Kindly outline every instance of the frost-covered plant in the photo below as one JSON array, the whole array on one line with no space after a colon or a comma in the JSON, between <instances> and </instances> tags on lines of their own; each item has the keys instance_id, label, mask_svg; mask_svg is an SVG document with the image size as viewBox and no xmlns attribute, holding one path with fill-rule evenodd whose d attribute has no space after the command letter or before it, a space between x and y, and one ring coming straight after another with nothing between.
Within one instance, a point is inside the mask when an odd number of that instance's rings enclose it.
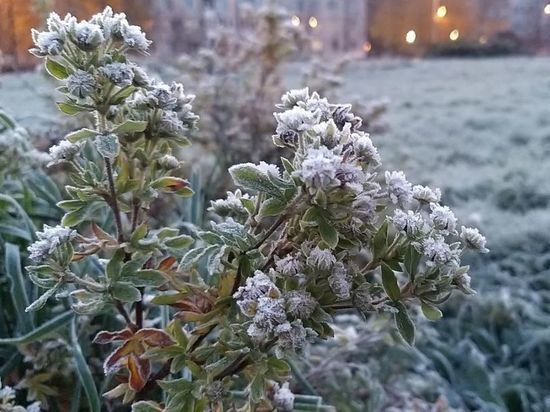
<instances>
[{"instance_id":1,"label":"frost-covered plant","mask_svg":"<svg viewBox=\"0 0 550 412\"><path fill-rule=\"evenodd\" d=\"M296 27L291 24L291 14L286 10L273 4L257 9L246 2L238 5L242 16L238 27L225 26L208 14L205 26L207 42L206 46L191 54L182 56L175 66L180 72L173 76L183 78L196 95L195 108L201 115L201 127L190 134L194 142L200 143L206 152L201 164L208 198L219 197L232 186L225 175L225 170L234 163L250 161L256 162L263 161L276 162L281 154L264 136L271 133L276 124L272 114L274 104L287 89L285 85L287 76L297 70L289 66L294 58L302 51L301 58L309 58L307 54L308 37L303 27ZM326 63L322 65L313 60L301 63L305 67L301 83L312 86L326 96L334 96L336 87L342 82L338 74L342 67ZM371 102L360 110L369 123L376 121L384 111L384 103ZM195 155L195 146L188 156Z\"/></svg>"},{"instance_id":2,"label":"frost-covered plant","mask_svg":"<svg viewBox=\"0 0 550 412\"><path fill-rule=\"evenodd\" d=\"M17 405L15 402L16 393L15 389L7 385L3 386L0 380L0 412L38 412L41 410L40 406L40 402L34 402L25 407Z\"/></svg>"},{"instance_id":3,"label":"frost-covered plant","mask_svg":"<svg viewBox=\"0 0 550 412\"><path fill-rule=\"evenodd\" d=\"M23 172L33 169L39 168L49 160L47 155L38 151L32 146L30 137L25 129L19 126L9 117L4 113L0 111L0 187L7 177L15 177Z\"/></svg>"},{"instance_id":4,"label":"frost-covered plant","mask_svg":"<svg viewBox=\"0 0 550 412\"><path fill-rule=\"evenodd\" d=\"M29 249L31 280L46 290L27 310L40 309L50 297L67 298L76 314L90 316L115 309L126 324L121 330L97 332L93 343L117 346L104 360L104 372L121 382L104 395L131 404L135 411L299 409L299 399L288 389L291 370L288 360L305 349L310 340L331 338L333 314L350 308L371 317L393 314L399 334L411 345L414 341L414 327L407 308L420 306L429 319L442 316L436 306L448 298L455 288L470 294L468 268L460 265L460 258L466 247L486 251L484 238L472 229L464 229L460 238L454 213L440 204L438 191L411 185L402 172L386 172L385 183L378 180L380 156L349 105L333 104L307 89L290 91L282 97L273 143L291 154L282 160L282 167L264 162L233 165L228 171L240 190L212 203L211 212L217 216L208 230L192 230L190 236L170 227L153 228L147 214L152 202L163 193L191 196L187 181L176 175L179 162L172 151L189 143L185 136L197 120L181 84L168 85L150 80L145 72L129 59L130 50L145 52L149 43L142 31L108 8L88 21L50 15L47 32L34 32L35 54L45 58L48 72L64 82L60 89L66 99L57 106L66 113L92 112L96 117L96 128L75 131L51 151L52 162L67 164L71 185L66 187L69 199L58 204L67 211L59 226L45 226ZM114 224L100 226L94 219L94 204L109 207ZM90 260L101 265L102 274L95 277L77 270Z\"/></svg>"}]
</instances>

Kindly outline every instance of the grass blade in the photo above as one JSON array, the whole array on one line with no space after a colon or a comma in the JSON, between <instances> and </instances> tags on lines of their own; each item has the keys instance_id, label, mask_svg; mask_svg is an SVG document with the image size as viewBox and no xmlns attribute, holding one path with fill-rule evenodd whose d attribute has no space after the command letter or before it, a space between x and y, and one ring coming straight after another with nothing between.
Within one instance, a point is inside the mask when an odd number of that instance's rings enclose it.
<instances>
[{"instance_id":1,"label":"grass blade","mask_svg":"<svg viewBox=\"0 0 550 412\"><path fill-rule=\"evenodd\" d=\"M26 292L25 283L21 269L21 265L19 247L10 243L5 243L5 269L11 281L11 291L13 304L17 314L19 325L24 334L34 329L32 314L25 312L25 308L29 306L29 300Z\"/></svg>"},{"instance_id":2,"label":"grass blade","mask_svg":"<svg viewBox=\"0 0 550 412\"><path fill-rule=\"evenodd\" d=\"M12 356L1 366L0 367L0 378L4 378L6 376L18 365L21 360L22 362L22 355L18 352L16 352L12 354Z\"/></svg>"},{"instance_id":3,"label":"grass blade","mask_svg":"<svg viewBox=\"0 0 550 412\"><path fill-rule=\"evenodd\" d=\"M69 323L74 316L73 312L69 311L59 315L38 327L25 335L13 338L6 338L0 339L0 345L17 345L28 344L42 339Z\"/></svg>"},{"instance_id":4,"label":"grass blade","mask_svg":"<svg viewBox=\"0 0 550 412\"><path fill-rule=\"evenodd\" d=\"M23 208L15 199L10 196L4 194L0 194L0 200L10 204L15 208L24 221L31 237L34 241L36 238L35 234L37 230L34 224L26 212Z\"/></svg>"},{"instance_id":5,"label":"grass blade","mask_svg":"<svg viewBox=\"0 0 550 412\"><path fill-rule=\"evenodd\" d=\"M78 336L76 330L76 319L71 324L71 337L77 372L81 383L88 399L90 412L100 412L101 408L100 399L92 375L85 358L78 340Z\"/></svg>"}]
</instances>

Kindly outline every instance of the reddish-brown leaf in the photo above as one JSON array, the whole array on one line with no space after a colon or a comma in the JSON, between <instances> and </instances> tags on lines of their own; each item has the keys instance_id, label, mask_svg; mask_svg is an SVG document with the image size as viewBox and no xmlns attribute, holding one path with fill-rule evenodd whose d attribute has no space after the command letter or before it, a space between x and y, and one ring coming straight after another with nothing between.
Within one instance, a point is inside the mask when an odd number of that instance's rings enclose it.
<instances>
[{"instance_id":1,"label":"reddish-brown leaf","mask_svg":"<svg viewBox=\"0 0 550 412\"><path fill-rule=\"evenodd\" d=\"M149 378L150 374L150 363L147 359L143 359L139 357L134 354L130 354L127 361L127 366L129 373L129 381L128 381L130 388L137 392L141 391L146 384Z\"/></svg>"},{"instance_id":2,"label":"reddish-brown leaf","mask_svg":"<svg viewBox=\"0 0 550 412\"><path fill-rule=\"evenodd\" d=\"M169 270L176 262L177 261L175 257L171 256L169 256L161 261L158 267L158 270L162 271Z\"/></svg>"},{"instance_id":3,"label":"reddish-brown leaf","mask_svg":"<svg viewBox=\"0 0 550 412\"><path fill-rule=\"evenodd\" d=\"M93 341L95 343L100 344L104 344L122 341L125 341L129 339L133 336L133 332L130 329L126 328L118 331L102 331L98 332Z\"/></svg>"},{"instance_id":4,"label":"reddish-brown leaf","mask_svg":"<svg viewBox=\"0 0 550 412\"><path fill-rule=\"evenodd\" d=\"M171 338L169 334L164 331L160 329L148 328L143 328L136 332L134 339L138 340L145 343L150 346L155 347L164 347L169 346L174 344L174 342Z\"/></svg>"},{"instance_id":5,"label":"reddish-brown leaf","mask_svg":"<svg viewBox=\"0 0 550 412\"><path fill-rule=\"evenodd\" d=\"M111 374L115 372L121 368L124 364L123 360L130 354L136 350L136 346L141 346L135 344L134 340L129 340L110 354L105 360L103 367L104 367L104 372L106 375Z\"/></svg>"}]
</instances>

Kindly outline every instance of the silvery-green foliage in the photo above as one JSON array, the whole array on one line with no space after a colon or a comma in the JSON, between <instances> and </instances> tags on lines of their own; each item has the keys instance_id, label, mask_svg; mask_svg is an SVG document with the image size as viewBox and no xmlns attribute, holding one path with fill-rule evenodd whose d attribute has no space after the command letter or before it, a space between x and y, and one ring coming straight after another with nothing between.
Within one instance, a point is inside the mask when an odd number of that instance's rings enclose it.
<instances>
[{"instance_id":1,"label":"silvery-green foliage","mask_svg":"<svg viewBox=\"0 0 550 412\"><path fill-rule=\"evenodd\" d=\"M48 36L35 32L35 55L45 57L47 72L64 83L59 89L66 99L57 105L65 114L94 113L96 125L67 134L66 141L52 150L53 163L64 163L68 173L67 199L58 204L66 213L58 226L45 226L29 249L33 265L28 267L32 282L46 290L26 310L41 309L50 298L67 299L75 314L90 316L117 310L126 325L120 330L97 332L93 342L118 346L102 361L105 375L117 375L120 384L104 394L108 399L120 398L138 411L220 410L236 402L232 396L245 391L245 399L236 403L245 411L262 409L292 410L300 401L289 389L291 356L307 350L308 341L333 337L332 317L341 310L357 310L367 317L392 315L398 332L409 345L415 341L415 328L408 311L419 307L431 321L442 315L436 306L458 289L470 294L468 268L459 263L466 246L486 252L484 237L470 228L459 237L453 212L439 204L438 191L424 188L415 199L413 186L401 171L386 171L385 182L378 178L381 158L349 104L334 104L305 88L283 95L272 142L290 155L279 165L263 162L233 164L228 171L239 190L228 194L227 199L212 202L211 210L218 214L206 230L183 233L172 227L157 227L147 218L154 200L164 194L193 195L188 182L176 174L179 165L176 149L189 145L186 135L198 121L191 105L194 97L186 94L181 84L153 81L129 59L128 50L146 51L149 42L140 29L109 9L81 23L69 15L63 20L53 13L48 22ZM162 305L171 306L159 328L151 317ZM100 268L91 274L76 269L99 258ZM95 221L95 211L108 209L113 223ZM161 398L150 389L158 385L165 396ZM185 370L193 379L177 378ZM45 41L54 37L54 47ZM96 400L88 393L90 406Z\"/></svg>"}]
</instances>

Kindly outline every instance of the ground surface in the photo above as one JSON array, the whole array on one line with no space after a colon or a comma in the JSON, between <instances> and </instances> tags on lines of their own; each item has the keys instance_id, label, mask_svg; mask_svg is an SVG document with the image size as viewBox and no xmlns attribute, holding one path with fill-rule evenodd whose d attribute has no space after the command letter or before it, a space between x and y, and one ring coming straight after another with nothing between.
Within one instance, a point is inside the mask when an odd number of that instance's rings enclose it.
<instances>
[{"instance_id":1,"label":"ground surface","mask_svg":"<svg viewBox=\"0 0 550 412\"><path fill-rule=\"evenodd\" d=\"M389 98L390 104L387 117L391 130L384 136L371 136L380 149L387 168L403 169L410 179L417 182L434 184L442 188L446 202L452 204L462 220L480 225L493 245L499 247L516 240L536 237L543 227L550 228L550 214L547 207L550 199L550 97L550 59L510 58L506 59L454 60L375 61L354 64L346 72L343 90L366 99Z\"/></svg>"}]
</instances>

